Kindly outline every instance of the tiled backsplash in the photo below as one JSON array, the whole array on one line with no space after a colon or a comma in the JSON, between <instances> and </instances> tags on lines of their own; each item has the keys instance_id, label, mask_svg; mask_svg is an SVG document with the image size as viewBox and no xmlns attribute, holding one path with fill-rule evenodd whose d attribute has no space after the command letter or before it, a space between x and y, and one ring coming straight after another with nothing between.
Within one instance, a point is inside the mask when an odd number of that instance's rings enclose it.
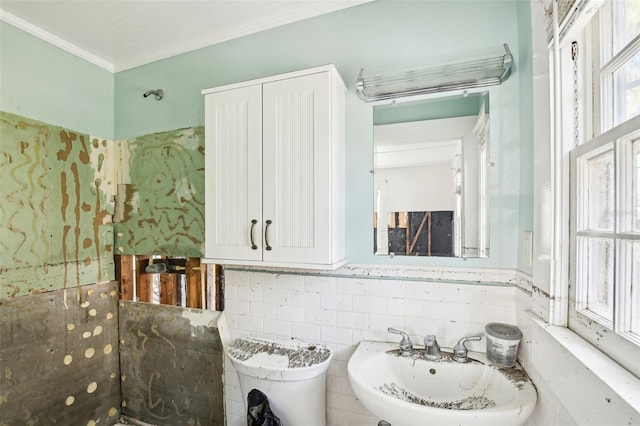
<instances>
[{"instance_id":1,"label":"tiled backsplash","mask_svg":"<svg viewBox=\"0 0 640 426\"><path fill-rule=\"evenodd\" d=\"M357 400L351 389L347 374L347 362L360 340L399 341L399 336L388 333L387 328L392 327L405 330L416 344L421 344L425 334L435 334L441 347L452 347L460 337L484 333L485 324L491 322L516 323L516 289L513 275L499 271L474 272L475 281L464 281L464 277L447 275L447 271L426 271L389 268L374 270L365 267L355 268L344 268L334 273L318 274L314 272L240 269L225 269L226 314L232 339L245 336L290 337L326 344L336 352L327 376L327 405L329 425L370 425L378 422ZM246 412L236 372L231 363L225 359L225 380L227 424L231 426L246 424ZM472 350L485 352L485 339L480 342L469 342L468 347ZM487 280L478 281L479 276Z\"/></svg>"}]
</instances>

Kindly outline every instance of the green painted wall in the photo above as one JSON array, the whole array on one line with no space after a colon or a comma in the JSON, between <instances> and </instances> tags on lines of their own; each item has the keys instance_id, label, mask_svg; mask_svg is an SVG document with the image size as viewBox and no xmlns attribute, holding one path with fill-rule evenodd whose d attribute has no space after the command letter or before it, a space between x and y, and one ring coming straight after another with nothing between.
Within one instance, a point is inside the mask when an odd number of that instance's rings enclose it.
<instances>
[{"instance_id":1,"label":"green painted wall","mask_svg":"<svg viewBox=\"0 0 640 426\"><path fill-rule=\"evenodd\" d=\"M113 255L113 229L110 222L113 209L108 197L112 183L108 166L110 162L109 143L72 130L0 111L0 181L2 185L0 191L0 299L22 295L112 280L114 276Z\"/></svg>"},{"instance_id":2,"label":"green painted wall","mask_svg":"<svg viewBox=\"0 0 640 426\"><path fill-rule=\"evenodd\" d=\"M371 3L272 29L173 57L116 74L116 138L119 139L204 124L204 104L201 93L202 89L330 63L335 64L352 94L355 94L355 81L361 68L372 69L404 69L408 67L447 63L478 56L478 52L502 50L502 43L507 43L517 56L518 39L514 0L378 0ZM160 102L141 96L147 89L163 88L166 97ZM350 105L348 116L353 112Z\"/></svg>"},{"instance_id":3,"label":"green painted wall","mask_svg":"<svg viewBox=\"0 0 640 426\"><path fill-rule=\"evenodd\" d=\"M520 117L520 181L519 204L518 269L528 274L533 274L533 268L523 262L524 232L533 230L533 178L534 166L533 161L534 157L533 146L533 76L532 53L531 18L531 4L527 2L517 2L517 12L519 31L519 42L520 50L517 59L521 76L519 80L520 84L521 99L519 111Z\"/></svg>"},{"instance_id":4,"label":"green painted wall","mask_svg":"<svg viewBox=\"0 0 640 426\"><path fill-rule=\"evenodd\" d=\"M432 259L373 257L372 226L373 208L372 147L373 107L355 96L355 81L361 67L374 69L423 65L441 65L444 57L459 60L489 49L493 52L507 42L517 60L520 55L516 1L416 1L378 0L378 1L281 27L184 54L115 74L116 139L128 138L181 128L202 126L204 122L204 104L201 89L331 63L335 64L347 85L347 168L346 172L347 258L354 263L516 268L518 264L518 237L520 233L521 179L520 76L517 62L510 79L502 85L491 88L492 138L492 160L495 164L490 173L491 197L490 201L491 255L489 259ZM144 90L162 88L167 96L160 102L142 97Z\"/></svg>"},{"instance_id":5,"label":"green painted wall","mask_svg":"<svg viewBox=\"0 0 640 426\"><path fill-rule=\"evenodd\" d=\"M467 96L448 96L444 94L436 99L429 99L399 103L395 103L375 106L373 116L373 125L382 125L406 122L441 119L454 117L477 116L483 101L483 97L482 93L474 93Z\"/></svg>"},{"instance_id":6,"label":"green painted wall","mask_svg":"<svg viewBox=\"0 0 640 426\"><path fill-rule=\"evenodd\" d=\"M125 163L121 169L127 171L121 181L127 184L125 188L121 187L117 197L122 200L123 212L123 221L116 224L116 254L155 254L179 256L201 257L203 252L204 232L204 128L200 126L195 128L190 128L142 136L119 142Z\"/></svg>"},{"instance_id":7,"label":"green painted wall","mask_svg":"<svg viewBox=\"0 0 640 426\"><path fill-rule=\"evenodd\" d=\"M98 67L18 29L0 20L0 110L58 125L102 138L113 139L114 133L114 74Z\"/></svg>"}]
</instances>

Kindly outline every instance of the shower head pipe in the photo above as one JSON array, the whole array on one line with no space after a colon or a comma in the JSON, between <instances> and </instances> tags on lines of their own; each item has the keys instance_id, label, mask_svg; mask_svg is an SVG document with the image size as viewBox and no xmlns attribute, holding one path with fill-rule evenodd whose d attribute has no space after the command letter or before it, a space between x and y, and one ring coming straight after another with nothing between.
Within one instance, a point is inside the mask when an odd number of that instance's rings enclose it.
<instances>
[{"instance_id":1,"label":"shower head pipe","mask_svg":"<svg viewBox=\"0 0 640 426\"><path fill-rule=\"evenodd\" d=\"M155 95L156 100L160 100L164 97L164 93L162 89L157 89L155 90L149 90L143 94L143 97L146 98L150 96L151 95Z\"/></svg>"}]
</instances>

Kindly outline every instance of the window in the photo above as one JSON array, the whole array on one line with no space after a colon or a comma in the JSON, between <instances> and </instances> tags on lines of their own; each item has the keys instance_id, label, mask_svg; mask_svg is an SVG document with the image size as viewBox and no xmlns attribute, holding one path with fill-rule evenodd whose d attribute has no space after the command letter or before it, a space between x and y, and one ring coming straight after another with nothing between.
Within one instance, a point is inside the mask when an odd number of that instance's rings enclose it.
<instances>
[{"instance_id":1,"label":"window","mask_svg":"<svg viewBox=\"0 0 640 426\"><path fill-rule=\"evenodd\" d=\"M569 188L571 209L570 224L570 286L569 327L640 378L640 364L636 361L640 356L640 0L610 0L605 2L580 34L561 49L561 83L563 96L573 100L562 105L563 136L565 147L571 139Z\"/></svg>"},{"instance_id":2,"label":"window","mask_svg":"<svg viewBox=\"0 0 640 426\"><path fill-rule=\"evenodd\" d=\"M575 212L573 216L572 237L575 247L575 270L571 282L575 284L574 306L569 325L589 340L594 340L610 351L615 350L616 344L609 339L603 339L600 334L612 332L631 343L640 345L639 311L640 307L640 208L639 200L640 130L627 134L624 127L614 129L576 148L573 153L575 174L572 184Z\"/></svg>"},{"instance_id":3,"label":"window","mask_svg":"<svg viewBox=\"0 0 640 426\"><path fill-rule=\"evenodd\" d=\"M603 125L603 131L618 125L640 114L640 0L617 0L607 2L600 12L600 31L594 31L594 36L598 36L601 41L600 56L601 103L603 107L602 115Z\"/></svg>"}]
</instances>

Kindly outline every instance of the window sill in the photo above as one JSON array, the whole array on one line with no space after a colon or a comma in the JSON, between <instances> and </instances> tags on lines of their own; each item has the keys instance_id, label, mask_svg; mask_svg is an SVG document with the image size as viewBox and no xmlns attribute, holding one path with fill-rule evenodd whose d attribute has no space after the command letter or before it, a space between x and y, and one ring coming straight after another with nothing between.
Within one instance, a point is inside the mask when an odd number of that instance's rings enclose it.
<instances>
[{"instance_id":1,"label":"window sill","mask_svg":"<svg viewBox=\"0 0 640 426\"><path fill-rule=\"evenodd\" d=\"M619 365L568 328L547 324L534 314L530 314L534 322L568 352L580 363L593 374L623 401L640 414L640 380L635 376Z\"/></svg>"}]
</instances>

